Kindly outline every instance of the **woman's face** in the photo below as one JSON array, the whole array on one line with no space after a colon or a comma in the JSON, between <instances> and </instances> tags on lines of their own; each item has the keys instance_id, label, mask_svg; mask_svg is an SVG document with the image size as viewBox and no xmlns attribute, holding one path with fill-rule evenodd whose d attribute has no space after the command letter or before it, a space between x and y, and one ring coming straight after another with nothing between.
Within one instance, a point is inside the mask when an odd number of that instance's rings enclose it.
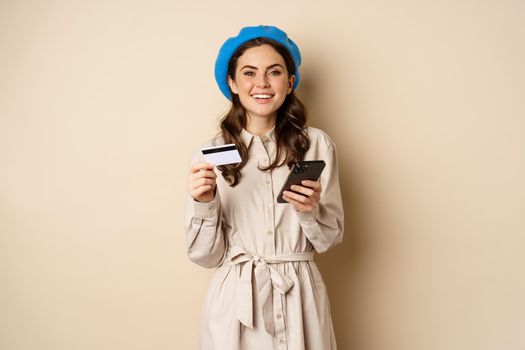
<instances>
[{"instance_id":1,"label":"woman's face","mask_svg":"<svg viewBox=\"0 0 525 350\"><path fill-rule=\"evenodd\" d=\"M269 45L263 45L247 49L238 59L235 74L235 81L228 76L228 82L231 89L234 94L238 94L240 101L250 117L269 118L275 118L277 111L284 101L287 94L291 92L295 79L294 74L289 78L284 59L274 48Z\"/></svg>"}]
</instances>

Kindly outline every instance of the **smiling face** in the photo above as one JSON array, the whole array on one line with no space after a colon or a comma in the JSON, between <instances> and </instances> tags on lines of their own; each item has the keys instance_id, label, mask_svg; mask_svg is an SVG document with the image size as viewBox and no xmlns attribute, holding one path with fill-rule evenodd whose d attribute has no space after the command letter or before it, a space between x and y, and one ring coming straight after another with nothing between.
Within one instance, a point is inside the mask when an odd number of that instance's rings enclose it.
<instances>
[{"instance_id":1,"label":"smiling face","mask_svg":"<svg viewBox=\"0 0 525 350\"><path fill-rule=\"evenodd\" d=\"M284 101L286 97L292 90L295 79L294 75L288 77L288 71L284 59L272 46L266 44L247 49L239 58L235 70L235 79L228 75L228 83L233 93L238 95L241 103L246 110L249 118L267 118L275 120L277 111Z\"/></svg>"}]
</instances>

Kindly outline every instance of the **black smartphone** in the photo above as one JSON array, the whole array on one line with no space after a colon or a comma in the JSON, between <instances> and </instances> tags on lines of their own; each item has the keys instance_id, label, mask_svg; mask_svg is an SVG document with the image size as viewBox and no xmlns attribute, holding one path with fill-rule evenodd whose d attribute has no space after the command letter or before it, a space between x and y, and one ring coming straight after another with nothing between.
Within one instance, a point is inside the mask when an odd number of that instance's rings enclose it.
<instances>
[{"instance_id":1,"label":"black smartphone","mask_svg":"<svg viewBox=\"0 0 525 350\"><path fill-rule=\"evenodd\" d=\"M321 174L325 166L325 162L322 160L313 160L309 161L300 161L295 164L291 170L284 184L281 189L277 198L277 203L289 203L283 199L283 192L286 191L296 192L291 190L291 185L301 185L302 180L310 180L317 181Z\"/></svg>"}]
</instances>

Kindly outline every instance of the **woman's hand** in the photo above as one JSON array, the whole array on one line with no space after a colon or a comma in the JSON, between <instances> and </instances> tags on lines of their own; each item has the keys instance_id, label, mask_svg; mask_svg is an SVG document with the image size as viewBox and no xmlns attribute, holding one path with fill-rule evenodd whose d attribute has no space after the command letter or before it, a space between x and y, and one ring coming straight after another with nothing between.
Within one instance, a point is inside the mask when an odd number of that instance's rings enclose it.
<instances>
[{"instance_id":1,"label":"woman's hand","mask_svg":"<svg viewBox=\"0 0 525 350\"><path fill-rule=\"evenodd\" d=\"M283 191L283 198L288 202L293 205L296 210L304 213L313 211L320 201L321 185L319 181L303 180L300 185L292 185L291 190L302 194L298 194L290 191Z\"/></svg>"},{"instance_id":2,"label":"woman's hand","mask_svg":"<svg viewBox=\"0 0 525 350\"><path fill-rule=\"evenodd\" d=\"M215 195L214 191L216 184L216 175L213 170L214 165L209 163L198 163L191 168L190 173L188 179L188 190L192 198L197 201L206 203L212 201Z\"/></svg>"}]
</instances>

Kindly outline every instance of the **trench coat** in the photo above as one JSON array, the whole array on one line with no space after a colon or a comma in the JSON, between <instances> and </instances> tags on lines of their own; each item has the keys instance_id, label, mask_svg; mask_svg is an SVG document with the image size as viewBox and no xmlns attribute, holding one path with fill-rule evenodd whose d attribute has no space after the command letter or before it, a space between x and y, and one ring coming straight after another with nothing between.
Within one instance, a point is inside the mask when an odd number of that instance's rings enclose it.
<instances>
[{"instance_id":1,"label":"trench coat","mask_svg":"<svg viewBox=\"0 0 525 350\"><path fill-rule=\"evenodd\" d=\"M249 159L242 170L239 184L232 188L216 167L217 185L214 199L208 203L197 202L188 195L185 216L185 227L188 258L203 267L216 269L209 284L202 309L199 344L200 350L332 350L337 348L332 322L327 288L313 258L315 253L323 253L343 240L344 215L340 190L336 147L332 139L322 130L308 126L310 145L304 160L324 160L326 165L319 179L322 188L319 203L312 212L304 213L298 211L289 203L277 203L276 198L290 171L286 164L269 171L260 171L259 166L267 166L276 157L276 141L275 128L262 136L253 135L243 128L241 134L242 142L247 146ZM205 161L199 148L192 157L190 165ZM225 144L220 136L205 143L202 147Z\"/></svg>"}]
</instances>

